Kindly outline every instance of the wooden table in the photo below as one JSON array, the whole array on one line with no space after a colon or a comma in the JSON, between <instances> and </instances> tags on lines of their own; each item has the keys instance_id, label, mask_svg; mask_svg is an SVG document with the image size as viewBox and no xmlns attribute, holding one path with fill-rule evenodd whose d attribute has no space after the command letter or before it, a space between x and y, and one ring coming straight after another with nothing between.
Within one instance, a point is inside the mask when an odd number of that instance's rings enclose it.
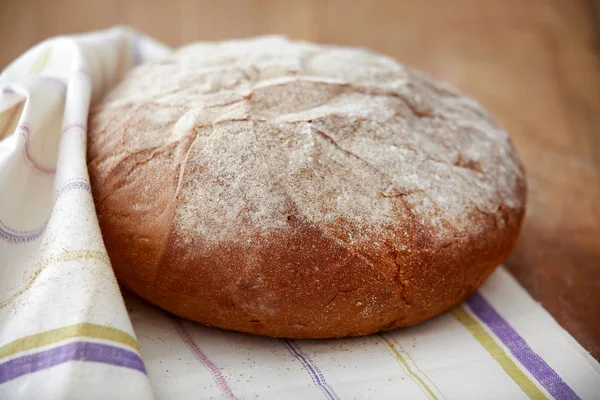
<instances>
[{"instance_id":1,"label":"wooden table","mask_svg":"<svg viewBox=\"0 0 600 400\"><path fill-rule=\"evenodd\" d=\"M64 0L0 0L0 68L36 42L53 35L93 30L117 24L128 24L173 46L196 40L209 40L272 33L278 33L313 41L370 47L452 83L481 102L511 134L528 171L529 196L527 216L518 245L506 264L510 270L532 295L596 358L600 358L600 78L599 39L592 2L580 0L424 0L420 1L274 0L235 1L151 0L108 0L98 1Z\"/></svg>"}]
</instances>

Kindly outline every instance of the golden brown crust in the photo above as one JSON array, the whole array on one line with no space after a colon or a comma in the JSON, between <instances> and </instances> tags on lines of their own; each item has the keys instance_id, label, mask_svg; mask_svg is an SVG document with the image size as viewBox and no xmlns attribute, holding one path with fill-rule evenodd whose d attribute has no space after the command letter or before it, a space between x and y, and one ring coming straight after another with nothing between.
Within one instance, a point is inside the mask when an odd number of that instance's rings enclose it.
<instances>
[{"instance_id":1,"label":"golden brown crust","mask_svg":"<svg viewBox=\"0 0 600 400\"><path fill-rule=\"evenodd\" d=\"M362 51L290 42L276 38L198 45L182 50L169 60L136 69L92 114L90 121L88 163L100 225L118 280L138 295L175 314L212 326L264 335L301 338L358 335L414 324L445 311L471 294L513 248L524 212L525 188L522 168L506 134L491 122L478 105L445 86L433 82L384 57Z\"/></svg>"}]
</instances>

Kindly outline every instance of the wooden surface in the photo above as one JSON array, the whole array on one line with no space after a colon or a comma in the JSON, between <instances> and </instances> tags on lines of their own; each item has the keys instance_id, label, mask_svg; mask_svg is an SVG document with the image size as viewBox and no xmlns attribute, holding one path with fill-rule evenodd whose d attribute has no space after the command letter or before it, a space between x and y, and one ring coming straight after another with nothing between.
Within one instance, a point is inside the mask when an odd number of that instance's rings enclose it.
<instances>
[{"instance_id":1,"label":"wooden surface","mask_svg":"<svg viewBox=\"0 0 600 400\"><path fill-rule=\"evenodd\" d=\"M481 102L511 134L528 172L529 195L527 216L518 245L507 263L509 269L536 299L596 358L600 358L600 81L599 40L592 2L573 0L425 0L421 1L273 0L238 1L146 0L0 0L0 68L36 42L53 35L86 31L118 24L128 24L173 46L187 42L282 32L294 38L348 45L368 46L452 83Z\"/></svg>"}]
</instances>

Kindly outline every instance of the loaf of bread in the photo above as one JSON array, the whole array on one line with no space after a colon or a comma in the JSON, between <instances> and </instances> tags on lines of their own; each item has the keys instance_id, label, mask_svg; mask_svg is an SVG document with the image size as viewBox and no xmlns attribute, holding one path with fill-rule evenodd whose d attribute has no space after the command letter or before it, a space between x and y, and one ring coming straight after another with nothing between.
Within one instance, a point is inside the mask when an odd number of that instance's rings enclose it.
<instances>
[{"instance_id":1,"label":"loaf of bread","mask_svg":"<svg viewBox=\"0 0 600 400\"><path fill-rule=\"evenodd\" d=\"M445 84L437 83L387 57L363 50L295 42L277 36L245 40L194 44L178 50L170 58L136 67L90 114L88 164L99 221L114 270L121 284L146 300L174 314L215 327L278 337L321 338L361 335L418 323L453 307L471 294L509 253L516 240L524 212L525 194L524 171L507 135L478 104Z\"/></svg>"}]
</instances>

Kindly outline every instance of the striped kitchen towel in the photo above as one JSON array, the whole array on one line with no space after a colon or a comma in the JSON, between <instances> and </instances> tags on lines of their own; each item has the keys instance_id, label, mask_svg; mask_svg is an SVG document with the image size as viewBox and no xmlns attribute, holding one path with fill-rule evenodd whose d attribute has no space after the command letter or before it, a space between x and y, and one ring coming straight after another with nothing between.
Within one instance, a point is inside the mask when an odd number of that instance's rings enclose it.
<instances>
[{"instance_id":1,"label":"striped kitchen towel","mask_svg":"<svg viewBox=\"0 0 600 400\"><path fill-rule=\"evenodd\" d=\"M126 309L105 250L95 214L86 165L86 124L90 104L118 81L128 69L145 59L160 57L170 50L128 29L118 28L91 34L51 39L32 48L5 69L0 78L0 399L151 399L153 395L150 380Z\"/></svg>"},{"instance_id":2,"label":"striped kitchen towel","mask_svg":"<svg viewBox=\"0 0 600 400\"><path fill-rule=\"evenodd\" d=\"M93 204L85 159L87 114L90 104L100 98L134 65L166 56L171 50L148 38L123 27L89 34L55 38L39 44L20 57L0 75L0 399L331 399L521 399L600 399L600 367L501 267L468 302L445 314L414 327L364 337L333 340L298 340L274 339L212 329L173 317L129 294L120 294L103 244Z\"/></svg>"}]
</instances>

